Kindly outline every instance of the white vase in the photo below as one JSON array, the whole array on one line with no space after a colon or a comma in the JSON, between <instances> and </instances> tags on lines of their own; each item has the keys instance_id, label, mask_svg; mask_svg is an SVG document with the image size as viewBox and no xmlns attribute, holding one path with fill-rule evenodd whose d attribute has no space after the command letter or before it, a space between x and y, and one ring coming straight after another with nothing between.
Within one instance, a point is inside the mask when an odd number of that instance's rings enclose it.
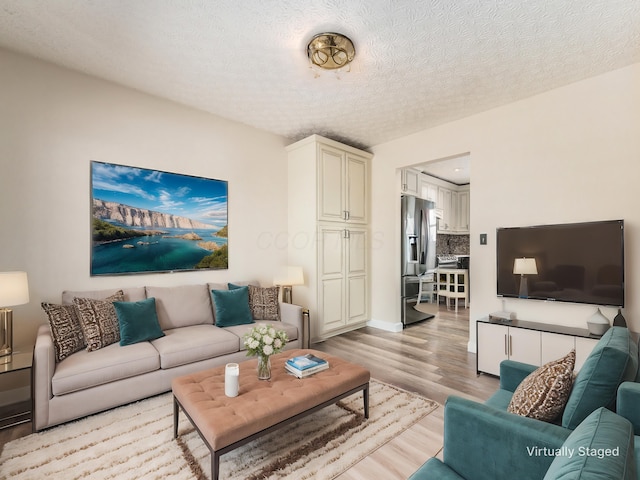
<instances>
[{"instance_id":1,"label":"white vase","mask_svg":"<svg viewBox=\"0 0 640 480\"><path fill-rule=\"evenodd\" d=\"M594 335L601 336L610 328L610 324L608 318L603 315L599 307L595 313L588 319L587 324L590 333Z\"/></svg>"}]
</instances>

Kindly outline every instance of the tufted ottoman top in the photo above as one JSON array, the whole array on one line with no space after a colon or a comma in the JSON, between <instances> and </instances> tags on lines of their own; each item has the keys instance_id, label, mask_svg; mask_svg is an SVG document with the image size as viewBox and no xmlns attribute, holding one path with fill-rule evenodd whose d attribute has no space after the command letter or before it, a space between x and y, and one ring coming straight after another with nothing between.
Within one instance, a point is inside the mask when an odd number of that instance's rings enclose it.
<instances>
[{"instance_id":1,"label":"tufted ottoman top","mask_svg":"<svg viewBox=\"0 0 640 480\"><path fill-rule=\"evenodd\" d=\"M257 380L257 358L240 363L239 396L230 398L224 394L225 367L223 366L176 378L171 382L174 395L213 450L219 450L351 390L370 382L370 373L367 369L326 353L313 350L295 349L271 356L272 373L270 381ZM287 373L284 366L287 359L308 353L327 359L330 365L329 369L301 379Z\"/></svg>"}]
</instances>

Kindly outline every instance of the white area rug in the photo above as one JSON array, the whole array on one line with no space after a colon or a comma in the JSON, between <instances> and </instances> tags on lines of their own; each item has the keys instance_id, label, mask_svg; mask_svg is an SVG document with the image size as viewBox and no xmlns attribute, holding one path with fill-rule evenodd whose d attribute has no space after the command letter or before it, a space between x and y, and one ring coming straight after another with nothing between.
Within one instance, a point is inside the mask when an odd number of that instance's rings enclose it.
<instances>
[{"instance_id":1,"label":"white area rug","mask_svg":"<svg viewBox=\"0 0 640 480\"><path fill-rule=\"evenodd\" d=\"M184 415L180 414L179 439L173 440L173 411L171 394L164 394L13 441L5 445L0 458L0 479L66 479L138 479L177 480L208 479L210 474L210 456L209 451ZM252 479L332 479L436 409L438 403L372 379L370 390L370 419L364 419L362 394L356 394L284 428L256 440L221 457L220 478L227 480Z\"/></svg>"}]
</instances>

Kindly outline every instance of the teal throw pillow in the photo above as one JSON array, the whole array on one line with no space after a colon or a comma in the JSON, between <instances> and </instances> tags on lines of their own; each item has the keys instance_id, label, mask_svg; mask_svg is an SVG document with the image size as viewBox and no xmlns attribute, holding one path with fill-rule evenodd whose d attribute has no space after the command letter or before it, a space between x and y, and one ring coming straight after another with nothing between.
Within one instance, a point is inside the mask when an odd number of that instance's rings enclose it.
<instances>
[{"instance_id":1,"label":"teal throw pillow","mask_svg":"<svg viewBox=\"0 0 640 480\"><path fill-rule=\"evenodd\" d=\"M227 290L212 290L215 309L215 325L221 327L226 327L254 323L249 306L249 301L248 286Z\"/></svg>"},{"instance_id":2,"label":"teal throw pillow","mask_svg":"<svg viewBox=\"0 0 640 480\"><path fill-rule=\"evenodd\" d=\"M562 427L573 430L591 413L601 406L614 410L618 386L624 381L631 380L635 378L638 367L638 347L631 337L628 329L623 327L611 327L600 339L576 376L562 419Z\"/></svg>"},{"instance_id":3,"label":"teal throw pillow","mask_svg":"<svg viewBox=\"0 0 640 480\"><path fill-rule=\"evenodd\" d=\"M124 346L156 339L165 335L160 327L157 315L156 308L155 298L151 297L144 300L133 302L112 302L117 315L120 332L120 345Z\"/></svg>"},{"instance_id":4,"label":"teal throw pillow","mask_svg":"<svg viewBox=\"0 0 640 480\"><path fill-rule=\"evenodd\" d=\"M633 428L630 422L624 418L604 408L600 407L589 415L569 436L561 447L546 474L543 480L553 480L557 479L572 480L600 479L605 480L636 480L636 467L634 457L634 437Z\"/></svg>"}]
</instances>

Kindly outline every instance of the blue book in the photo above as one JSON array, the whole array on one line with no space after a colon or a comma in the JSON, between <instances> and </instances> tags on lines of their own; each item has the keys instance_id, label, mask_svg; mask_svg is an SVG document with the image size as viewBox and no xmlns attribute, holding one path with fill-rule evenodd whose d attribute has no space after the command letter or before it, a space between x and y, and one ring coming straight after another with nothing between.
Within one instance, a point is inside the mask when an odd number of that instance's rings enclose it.
<instances>
[{"instance_id":1,"label":"blue book","mask_svg":"<svg viewBox=\"0 0 640 480\"><path fill-rule=\"evenodd\" d=\"M306 355L295 357L287 360L287 364L299 370L306 370L312 368L321 366L328 365L327 361L312 354L306 354Z\"/></svg>"}]
</instances>

